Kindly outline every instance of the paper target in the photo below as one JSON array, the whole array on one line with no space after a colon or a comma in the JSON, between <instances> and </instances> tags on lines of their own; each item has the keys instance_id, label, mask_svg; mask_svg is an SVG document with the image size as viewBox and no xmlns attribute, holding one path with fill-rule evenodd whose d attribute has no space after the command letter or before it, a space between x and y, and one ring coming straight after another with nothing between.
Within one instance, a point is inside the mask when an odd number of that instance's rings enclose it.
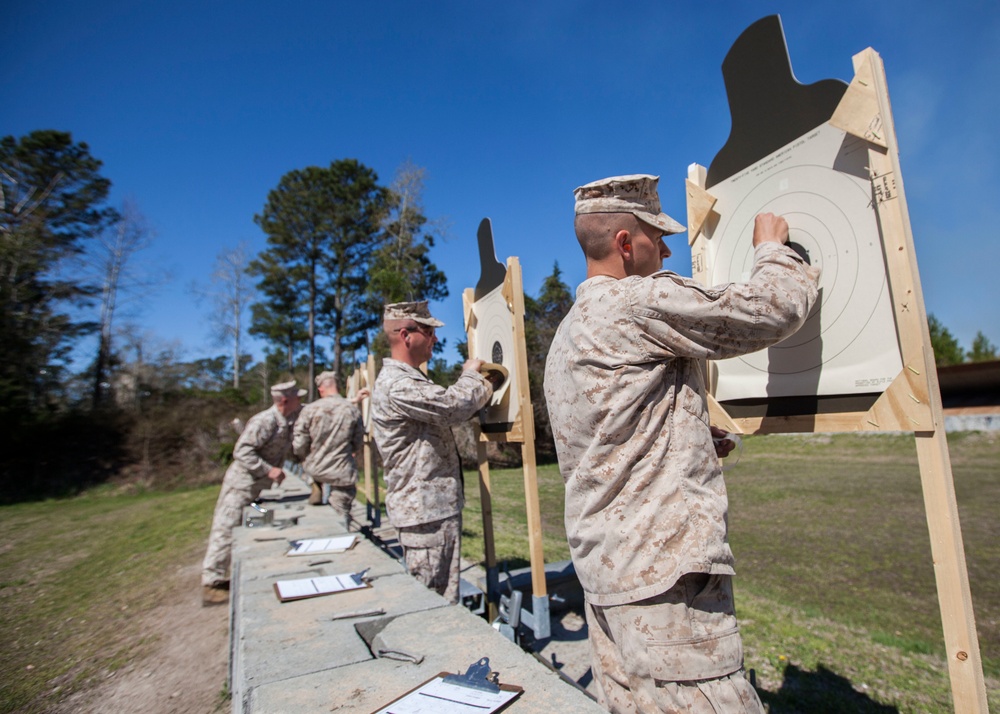
<instances>
[{"instance_id":1,"label":"paper target","mask_svg":"<svg viewBox=\"0 0 1000 714\"><path fill-rule=\"evenodd\" d=\"M865 143L825 124L711 188L719 223L706 229L708 280L710 285L747 281L753 266L752 235L755 215L766 211L784 217L789 225L789 245L821 270L819 302L800 331L779 344L744 357L714 362L718 370L716 397L721 401L746 398L874 393L883 391L902 369L879 231L866 167L867 152Z\"/></svg>"},{"instance_id":2,"label":"paper target","mask_svg":"<svg viewBox=\"0 0 1000 714\"><path fill-rule=\"evenodd\" d=\"M513 315L503 295L501 286L471 304L475 320L473 332L475 348L471 355L485 361L503 365L509 371L509 378L502 388L494 392L490 402L483 410L481 423L486 431L488 425L510 425L516 420L519 410L517 375L514 344Z\"/></svg>"}]
</instances>

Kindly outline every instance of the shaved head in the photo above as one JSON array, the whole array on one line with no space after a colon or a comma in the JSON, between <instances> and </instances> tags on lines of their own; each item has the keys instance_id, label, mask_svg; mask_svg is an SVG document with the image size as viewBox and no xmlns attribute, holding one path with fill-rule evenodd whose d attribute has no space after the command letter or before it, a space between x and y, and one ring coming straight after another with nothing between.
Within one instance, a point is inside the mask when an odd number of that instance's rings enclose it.
<instances>
[{"instance_id":1,"label":"shaved head","mask_svg":"<svg viewBox=\"0 0 1000 714\"><path fill-rule=\"evenodd\" d=\"M585 255L588 260L603 260L610 255L614 247L613 238L619 230L626 230L633 233L640 228L638 219L628 213L590 213L577 215L574 224L577 238Z\"/></svg>"},{"instance_id":2,"label":"shaved head","mask_svg":"<svg viewBox=\"0 0 1000 714\"><path fill-rule=\"evenodd\" d=\"M401 342L402 338L400 330L412 321L408 320L385 320L383 323L383 329L387 336L390 347Z\"/></svg>"}]
</instances>

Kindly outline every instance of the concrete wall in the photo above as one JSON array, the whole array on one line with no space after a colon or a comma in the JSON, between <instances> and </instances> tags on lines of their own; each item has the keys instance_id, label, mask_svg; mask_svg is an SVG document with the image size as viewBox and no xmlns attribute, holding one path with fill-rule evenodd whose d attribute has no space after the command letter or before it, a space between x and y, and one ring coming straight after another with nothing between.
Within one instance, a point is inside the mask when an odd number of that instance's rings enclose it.
<instances>
[{"instance_id":1,"label":"concrete wall","mask_svg":"<svg viewBox=\"0 0 1000 714\"><path fill-rule=\"evenodd\" d=\"M293 485L286 482L281 502L273 503L276 521L298 519L297 525L279 529L272 526L236 529L232 577L230 683L233 714L265 714L327 712L369 714L440 672L464 673L469 665L486 656L501 682L523 686L524 692L505 713L603 712L595 702L463 607L453 606L411 578L397 560L361 535L355 548L342 554L287 557L288 540L339 536L349 531L327 506L306 506ZM367 567L371 588L283 603L279 602L274 590L274 581L362 571ZM337 614L383 609L383 615L333 619Z\"/></svg>"}]
</instances>

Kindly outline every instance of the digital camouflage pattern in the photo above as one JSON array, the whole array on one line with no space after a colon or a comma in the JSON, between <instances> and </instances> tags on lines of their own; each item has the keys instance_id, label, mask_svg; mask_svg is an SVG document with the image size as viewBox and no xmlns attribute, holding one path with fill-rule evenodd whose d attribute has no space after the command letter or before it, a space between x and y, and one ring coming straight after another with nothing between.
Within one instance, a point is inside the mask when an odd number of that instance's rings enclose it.
<instances>
[{"instance_id":1,"label":"digital camouflage pattern","mask_svg":"<svg viewBox=\"0 0 1000 714\"><path fill-rule=\"evenodd\" d=\"M229 466L224 480L234 480L242 483L266 478L269 471L273 468L281 468L291 453L293 431L296 415L286 418L273 406L250 418L235 445L233 455L234 460Z\"/></svg>"},{"instance_id":2,"label":"digital camouflage pattern","mask_svg":"<svg viewBox=\"0 0 1000 714\"><path fill-rule=\"evenodd\" d=\"M447 389L435 384L419 370L400 361L386 358L374 385L371 406L373 434L383 461L387 488L386 505L391 523L398 528L420 525L452 517L460 513L464 504L459 457L451 427L472 418L493 394L486 379L476 371L464 371L455 383Z\"/></svg>"},{"instance_id":3,"label":"digital camouflage pattern","mask_svg":"<svg viewBox=\"0 0 1000 714\"><path fill-rule=\"evenodd\" d=\"M658 183L659 177L645 174L610 177L589 183L575 189L575 215L595 213L629 213L666 234L673 234L686 231L685 227L663 212L658 194Z\"/></svg>"},{"instance_id":4,"label":"digital camouflage pattern","mask_svg":"<svg viewBox=\"0 0 1000 714\"><path fill-rule=\"evenodd\" d=\"M207 551L203 563L202 584L209 586L227 582L233 537L232 529L241 524L243 508L259 496L260 492L274 483L267 475L272 467L281 467L291 452L294 417L287 419L274 406L251 417L238 439L233 452L234 460L227 469L214 513Z\"/></svg>"},{"instance_id":5,"label":"digital camouflage pattern","mask_svg":"<svg viewBox=\"0 0 1000 714\"><path fill-rule=\"evenodd\" d=\"M404 551L404 560L407 571L428 588L437 592L443 596L452 604L457 604L459 599L461 514L435 522L398 529L398 540Z\"/></svg>"},{"instance_id":6,"label":"digital camouflage pattern","mask_svg":"<svg viewBox=\"0 0 1000 714\"><path fill-rule=\"evenodd\" d=\"M351 510L354 504L357 493L357 489L356 485L342 486L337 486L329 484L323 484L322 488L323 500L337 513L345 517L349 526Z\"/></svg>"},{"instance_id":7,"label":"digital camouflage pattern","mask_svg":"<svg viewBox=\"0 0 1000 714\"><path fill-rule=\"evenodd\" d=\"M611 712L687 712L709 714L760 714L764 709L743 670L743 648L736 621L731 576L693 573L682 576L671 589L653 598L636 603L604 607L586 603L586 615L599 701Z\"/></svg>"},{"instance_id":8,"label":"digital camouflage pattern","mask_svg":"<svg viewBox=\"0 0 1000 714\"><path fill-rule=\"evenodd\" d=\"M573 561L588 601L594 605L620 605L660 595L687 572L733 574L733 556L727 541L727 497L721 470L713 445L699 360L729 358L762 349L794 333L807 317L817 297L818 270L807 266L791 249L773 242L756 247L754 268L748 281L710 288L666 270L647 277L592 277L578 287L576 302L556 332L546 361L545 394L566 494L565 524Z\"/></svg>"},{"instance_id":9,"label":"digital camouflage pattern","mask_svg":"<svg viewBox=\"0 0 1000 714\"><path fill-rule=\"evenodd\" d=\"M319 483L340 486L351 486L357 482L358 469L354 454L362 449L364 432L360 410L350 401L339 395L330 395L316 400L304 406L296 419L293 430L293 452L302 462L304 473Z\"/></svg>"}]
</instances>

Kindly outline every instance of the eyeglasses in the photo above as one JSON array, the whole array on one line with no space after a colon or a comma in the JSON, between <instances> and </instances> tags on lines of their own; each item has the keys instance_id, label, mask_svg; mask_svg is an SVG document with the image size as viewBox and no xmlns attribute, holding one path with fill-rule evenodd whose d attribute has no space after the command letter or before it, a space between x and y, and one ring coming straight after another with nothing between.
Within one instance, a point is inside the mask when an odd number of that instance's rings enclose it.
<instances>
[{"instance_id":1,"label":"eyeglasses","mask_svg":"<svg viewBox=\"0 0 1000 714\"><path fill-rule=\"evenodd\" d=\"M417 331L429 338L435 336L435 327L417 324L405 326L392 331L395 332L400 332L404 330L411 332Z\"/></svg>"}]
</instances>

